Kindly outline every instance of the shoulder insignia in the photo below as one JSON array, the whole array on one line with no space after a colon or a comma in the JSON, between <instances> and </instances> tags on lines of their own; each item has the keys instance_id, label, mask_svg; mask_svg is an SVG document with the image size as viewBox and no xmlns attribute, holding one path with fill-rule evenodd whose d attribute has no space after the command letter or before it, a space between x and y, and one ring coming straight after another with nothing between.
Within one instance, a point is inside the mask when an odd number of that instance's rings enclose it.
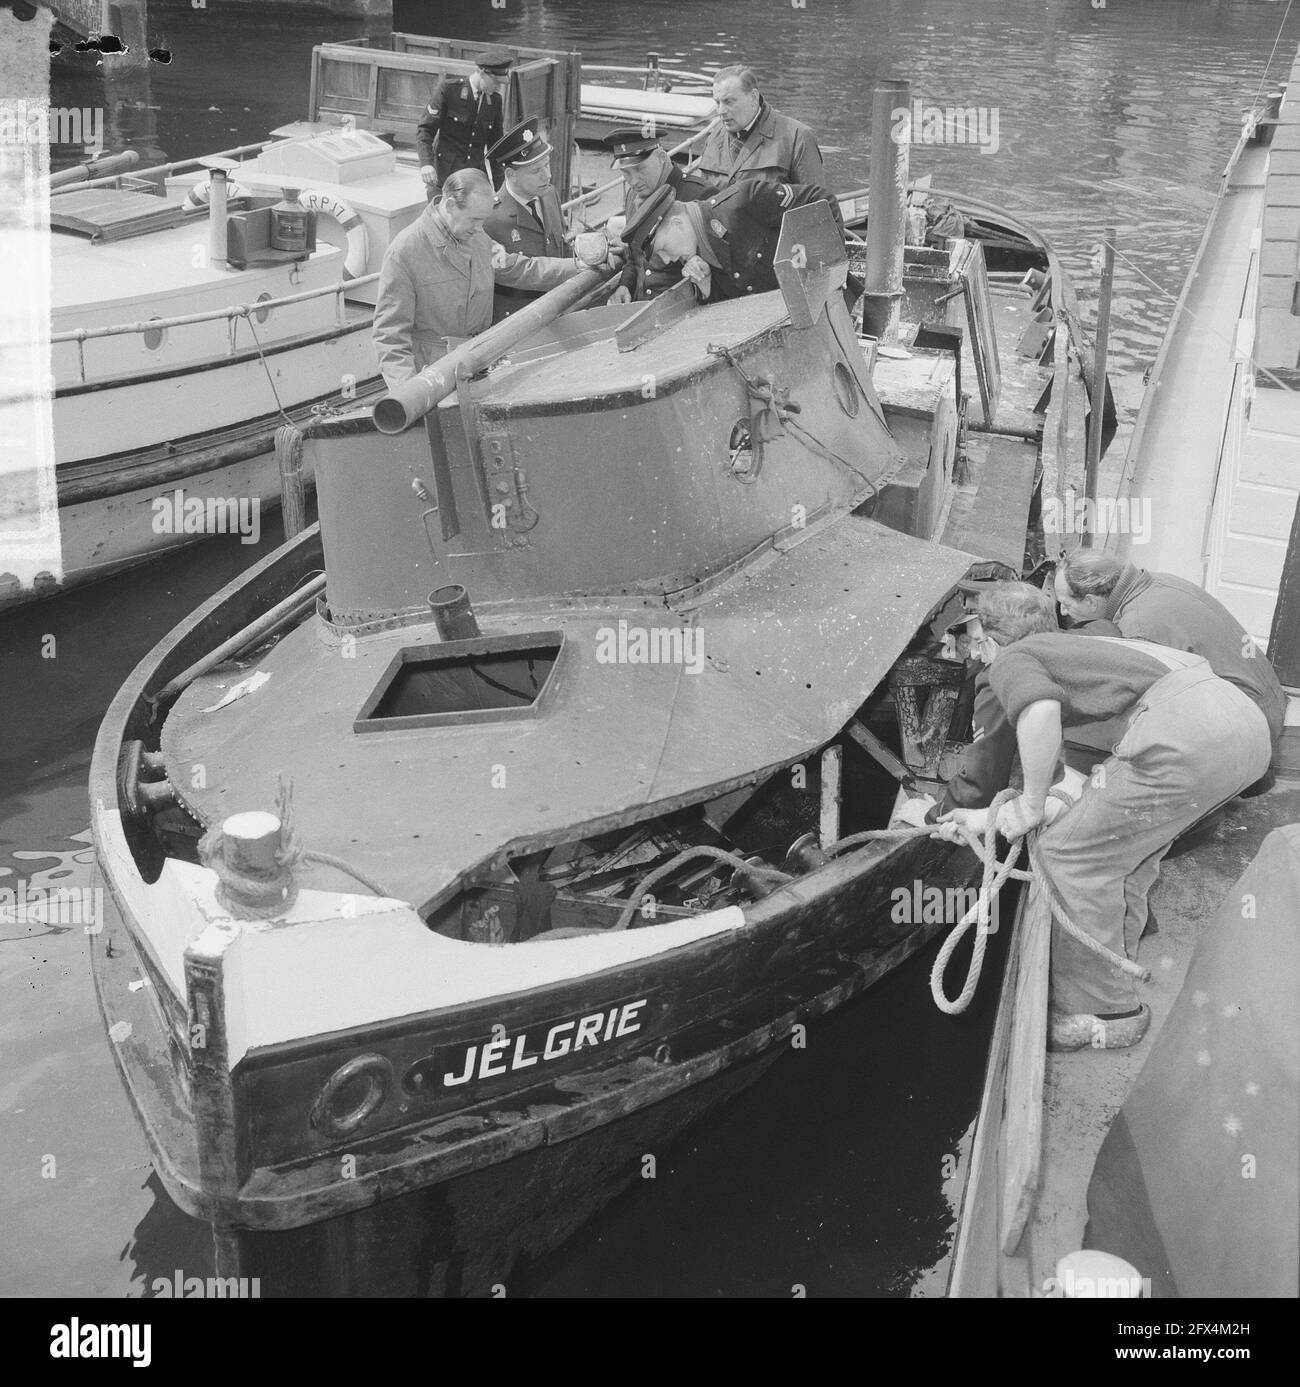
<instances>
[{"instance_id":1,"label":"shoulder insignia","mask_svg":"<svg viewBox=\"0 0 1300 1387\"><path fill-rule=\"evenodd\" d=\"M788 207L794 195L792 186L787 184L780 184L778 189L782 208Z\"/></svg>"},{"instance_id":2,"label":"shoulder insignia","mask_svg":"<svg viewBox=\"0 0 1300 1387\"><path fill-rule=\"evenodd\" d=\"M726 226L719 220L714 218L710 220L710 227L716 237L725 238L727 231Z\"/></svg>"},{"instance_id":3,"label":"shoulder insignia","mask_svg":"<svg viewBox=\"0 0 1300 1387\"><path fill-rule=\"evenodd\" d=\"M514 242L518 242L522 239L518 228L513 228L511 234L511 240Z\"/></svg>"}]
</instances>

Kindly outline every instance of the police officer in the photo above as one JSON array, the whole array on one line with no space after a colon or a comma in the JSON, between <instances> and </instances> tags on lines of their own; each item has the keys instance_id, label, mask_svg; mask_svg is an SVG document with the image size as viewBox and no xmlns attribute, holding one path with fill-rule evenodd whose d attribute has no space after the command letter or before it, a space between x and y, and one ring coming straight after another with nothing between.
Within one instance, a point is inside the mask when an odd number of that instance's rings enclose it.
<instances>
[{"instance_id":1,"label":"police officer","mask_svg":"<svg viewBox=\"0 0 1300 1387\"><path fill-rule=\"evenodd\" d=\"M647 198L660 187L670 187L678 202L697 201L720 189L721 183L687 173L675 163L656 138L639 130L615 131L603 141L611 152L613 165L622 173L625 183L624 216L629 222ZM632 255L610 300L614 304L649 298L678 281L681 273L675 268L651 271L638 256Z\"/></svg>"},{"instance_id":2,"label":"police officer","mask_svg":"<svg viewBox=\"0 0 1300 1387\"><path fill-rule=\"evenodd\" d=\"M418 126L417 141L421 177L426 186L426 197L432 199L443 182L452 174L470 166L488 171L487 148L500 140L503 132L503 107L501 91L507 80L512 60L506 50L497 48L480 53L475 59L476 70L467 77L446 76L435 91ZM500 185L500 168L490 169L494 185Z\"/></svg>"},{"instance_id":3,"label":"police officer","mask_svg":"<svg viewBox=\"0 0 1300 1387\"><path fill-rule=\"evenodd\" d=\"M569 253L559 195L552 185L550 159L552 148L540 133L535 117L514 127L487 151L490 159L504 168L504 185L497 196L494 211L483 227L489 236L509 251L531 256L563 256ZM539 295L498 282L495 299L494 321L499 321Z\"/></svg>"},{"instance_id":4,"label":"police officer","mask_svg":"<svg viewBox=\"0 0 1300 1387\"><path fill-rule=\"evenodd\" d=\"M530 257L508 251L487 237L482 228L494 209L494 192L485 172L466 168L449 176L439 200L427 206L418 219L394 238L382 262L372 331L382 373L390 390L447 353L448 338L463 339L479 334L492 323L494 279L515 287L542 292L558 286L583 268L574 258Z\"/></svg>"},{"instance_id":5,"label":"police officer","mask_svg":"<svg viewBox=\"0 0 1300 1387\"><path fill-rule=\"evenodd\" d=\"M657 191L646 205L654 207L654 214L637 231L651 269L681 263L683 276L697 285L702 301L713 302L779 289L774 262L783 217L787 210L826 200L838 225L842 225L837 201L824 187L770 183L746 179L701 200L677 204L668 188ZM630 247L631 222L623 237Z\"/></svg>"},{"instance_id":6,"label":"police officer","mask_svg":"<svg viewBox=\"0 0 1300 1387\"><path fill-rule=\"evenodd\" d=\"M699 161L699 176L728 184L748 179L829 187L816 137L808 126L771 108L760 93L755 73L747 67L733 66L721 70L714 76L713 95L722 123L709 134Z\"/></svg>"}]
</instances>

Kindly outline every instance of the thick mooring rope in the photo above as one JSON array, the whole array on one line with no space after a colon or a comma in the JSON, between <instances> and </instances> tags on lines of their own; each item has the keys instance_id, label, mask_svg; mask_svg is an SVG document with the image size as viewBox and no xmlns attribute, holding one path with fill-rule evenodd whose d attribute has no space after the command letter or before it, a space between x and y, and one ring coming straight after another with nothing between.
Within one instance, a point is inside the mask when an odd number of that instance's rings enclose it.
<instances>
[{"instance_id":1,"label":"thick mooring rope","mask_svg":"<svg viewBox=\"0 0 1300 1387\"><path fill-rule=\"evenodd\" d=\"M1019 792L1008 788L997 795L988 809L984 838L969 830L959 829L959 835L982 862L982 878L976 901L951 930L940 949L931 971L930 986L936 1006L950 1016L966 1011L978 987L987 945L992 903L1007 880L1014 879L1038 885L1057 923L1067 935L1114 967L1142 981L1150 981L1151 973L1139 964L1115 953L1079 928L1067 914L1038 858L1038 830L1012 840L1006 857L1000 860L996 857L996 820L1002 805L1018 797ZM640 883L613 928L626 929L646 893L659 881L689 860L704 858L732 865L778 886L796 879L774 868L753 866L735 854L708 845L687 849L647 875ZM838 840L826 850L831 857L875 843L943 836L934 825L863 831ZM965 983L956 997L949 999L944 988L945 970L960 940L975 921L980 923L973 945ZM1015 867L1025 844L1029 851L1030 870ZM1070 798L1053 789L1050 794L1072 805Z\"/></svg>"}]
</instances>

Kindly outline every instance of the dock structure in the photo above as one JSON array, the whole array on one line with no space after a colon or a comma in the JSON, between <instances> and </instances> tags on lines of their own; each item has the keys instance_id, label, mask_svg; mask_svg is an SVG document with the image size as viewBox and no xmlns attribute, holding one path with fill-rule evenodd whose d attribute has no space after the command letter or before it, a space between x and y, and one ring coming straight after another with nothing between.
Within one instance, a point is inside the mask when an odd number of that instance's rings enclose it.
<instances>
[{"instance_id":1,"label":"dock structure","mask_svg":"<svg viewBox=\"0 0 1300 1387\"><path fill-rule=\"evenodd\" d=\"M109 35L117 37L127 49L127 54L109 56L126 57L138 53L137 61L147 61L147 49L144 42L147 18L148 0L48 0L47 7L59 24L83 40ZM284 10L308 10L324 15L352 18L392 19L392 0L275 0L276 8ZM246 4L245 8L266 11L266 4ZM194 7L207 8L207 0Z\"/></svg>"},{"instance_id":2,"label":"dock structure","mask_svg":"<svg viewBox=\"0 0 1300 1387\"><path fill-rule=\"evenodd\" d=\"M107 17L105 13L110 7L106 0L56 0L47 6L58 23L82 39L87 39L92 35L104 34Z\"/></svg>"},{"instance_id":3,"label":"dock structure","mask_svg":"<svg viewBox=\"0 0 1300 1387\"><path fill-rule=\"evenodd\" d=\"M1133 528L1112 537L1120 555L1153 570L1172 573L1203 586L1229 609L1273 661L1285 683L1300 682L1300 638L1294 618L1285 621L1286 597L1300 575L1300 543L1293 534L1300 484L1300 276L1296 249L1300 239L1300 58L1296 59L1277 113L1252 112L1224 175L1223 185L1152 373L1149 391L1132 438L1125 470L1129 506L1149 507L1149 541Z\"/></svg>"}]
</instances>

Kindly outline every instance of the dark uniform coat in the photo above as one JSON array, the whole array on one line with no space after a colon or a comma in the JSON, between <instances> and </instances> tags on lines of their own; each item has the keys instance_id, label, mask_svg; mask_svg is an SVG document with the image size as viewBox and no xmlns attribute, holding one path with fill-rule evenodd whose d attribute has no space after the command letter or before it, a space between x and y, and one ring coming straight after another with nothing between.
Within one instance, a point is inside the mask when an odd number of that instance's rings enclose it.
<instances>
[{"instance_id":1,"label":"dark uniform coat","mask_svg":"<svg viewBox=\"0 0 1300 1387\"><path fill-rule=\"evenodd\" d=\"M773 263L785 210L827 200L838 224L840 219L837 201L824 187L769 183L748 178L697 202L702 213L707 244L699 253L711 266L710 303L779 289Z\"/></svg>"},{"instance_id":2,"label":"dark uniform coat","mask_svg":"<svg viewBox=\"0 0 1300 1387\"><path fill-rule=\"evenodd\" d=\"M564 233L564 219L557 190L551 186L540 198L542 219L540 223L526 204L519 202L505 185L497 196L495 210L484 225L484 231L506 250L532 257L544 256L561 257L570 254ZM534 292L513 288L499 281L495 293L494 321L499 321L540 295Z\"/></svg>"},{"instance_id":3,"label":"dark uniform coat","mask_svg":"<svg viewBox=\"0 0 1300 1387\"><path fill-rule=\"evenodd\" d=\"M419 166L434 166L439 187L453 173L469 166L487 171L486 149L501 139L503 132L503 105L500 93L478 98L468 78L448 77L439 84L417 128ZM490 173L495 186L499 186L502 178L500 167L494 165Z\"/></svg>"},{"instance_id":4,"label":"dark uniform coat","mask_svg":"<svg viewBox=\"0 0 1300 1387\"><path fill-rule=\"evenodd\" d=\"M640 257L635 255L630 257L621 274L619 284L628 289L634 299L649 299L681 280L680 266L672 266L667 269L650 269ZM687 173L674 162L664 184L673 189L678 202L697 201L721 189L722 184ZM624 215L628 220L649 195L637 195L629 184L625 192Z\"/></svg>"},{"instance_id":5,"label":"dark uniform coat","mask_svg":"<svg viewBox=\"0 0 1300 1387\"><path fill-rule=\"evenodd\" d=\"M492 322L494 281L541 292L561 285L581 269L573 258L532 258L507 251L480 230L462 242L451 238L432 205L412 224L395 237L382 262L373 326L373 336L381 370L389 387L404 381L447 353L446 337L467 338L484 331Z\"/></svg>"},{"instance_id":6,"label":"dark uniform coat","mask_svg":"<svg viewBox=\"0 0 1300 1387\"><path fill-rule=\"evenodd\" d=\"M812 130L801 122L778 113L763 100L758 117L747 136L738 144L721 124L712 130L706 141L697 172L700 177L725 184L754 179L772 183L804 184L829 188L820 150Z\"/></svg>"}]
</instances>

